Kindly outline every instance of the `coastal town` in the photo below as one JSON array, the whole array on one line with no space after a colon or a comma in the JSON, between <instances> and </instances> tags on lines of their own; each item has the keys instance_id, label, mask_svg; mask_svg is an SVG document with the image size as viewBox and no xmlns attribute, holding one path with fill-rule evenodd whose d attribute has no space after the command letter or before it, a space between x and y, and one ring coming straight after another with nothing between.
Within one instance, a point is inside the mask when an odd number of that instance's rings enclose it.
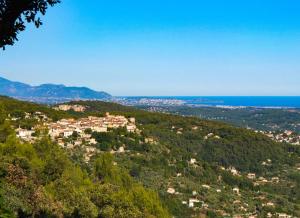
<instances>
[{"instance_id":1,"label":"coastal town","mask_svg":"<svg viewBox=\"0 0 300 218\"><path fill-rule=\"evenodd\" d=\"M113 98L112 101L123 105L130 106L154 106L152 107L159 106L181 106L185 104L186 102L183 100L172 98L155 98L157 97L150 98L152 97L146 98L138 98L140 97L134 98L136 97L130 98L123 98L119 97L117 98Z\"/></svg>"}]
</instances>

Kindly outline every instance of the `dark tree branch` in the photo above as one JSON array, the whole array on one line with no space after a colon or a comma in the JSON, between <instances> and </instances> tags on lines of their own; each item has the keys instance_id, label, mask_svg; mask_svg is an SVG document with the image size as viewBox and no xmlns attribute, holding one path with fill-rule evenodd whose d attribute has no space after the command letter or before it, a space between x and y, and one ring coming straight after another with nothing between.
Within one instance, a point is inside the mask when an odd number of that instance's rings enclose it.
<instances>
[{"instance_id":1,"label":"dark tree branch","mask_svg":"<svg viewBox=\"0 0 300 218\"><path fill-rule=\"evenodd\" d=\"M17 37L18 33L25 30L25 23L29 23L33 22L37 28L42 24L42 23L38 14L45 15L46 11L49 6L53 6L61 1L59 0L0 0L0 48L5 48L6 45L13 45L18 39Z\"/></svg>"}]
</instances>

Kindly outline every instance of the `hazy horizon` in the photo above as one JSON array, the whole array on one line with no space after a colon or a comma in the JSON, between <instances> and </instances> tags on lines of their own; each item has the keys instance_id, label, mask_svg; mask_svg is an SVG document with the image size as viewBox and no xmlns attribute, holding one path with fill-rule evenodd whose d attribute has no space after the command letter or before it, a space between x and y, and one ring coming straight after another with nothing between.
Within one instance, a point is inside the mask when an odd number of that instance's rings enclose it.
<instances>
[{"instance_id":1,"label":"hazy horizon","mask_svg":"<svg viewBox=\"0 0 300 218\"><path fill-rule=\"evenodd\" d=\"M292 0L284 1L239 1L235 0L202 2L191 0L185 2L168 0L163 2L156 0L142 3L136 0L129 2L122 1L106 2L93 0L88 2L65 0L60 4L48 10L46 16L42 18L44 25L38 30L29 25L25 32L21 33L17 43L0 54L0 75L11 80L36 85L46 83L64 84L68 86L84 86L101 91L105 91L115 96L299 96L300 66L300 3Z\"/></svg>"},{"instance_id":2,"label":"hazy horizon","mask_svg":"<svg viewBox=\"0 0 300 218\"><path fill-rule=\"evenodd\" d=\"M300 97L300 95L111 95L114 97L159 97L163 98L176 97ZM8 78L4 77L0 74L0 79L1 77L8 80L9 80L13 82L17 82L26 84L32 86L37 86L49 84L54 85L62 85L68 87L83 87L93 89L91 88L86 86L82 86L66 85L63 83L47 83L33 84L22 82L23 81L12 80ZM100 91L108 92L104 90L99 90L95 89L94 91L97 91L102 92ZM107 93L110 94L112 93Z\"/></svg>"}]
</instances>

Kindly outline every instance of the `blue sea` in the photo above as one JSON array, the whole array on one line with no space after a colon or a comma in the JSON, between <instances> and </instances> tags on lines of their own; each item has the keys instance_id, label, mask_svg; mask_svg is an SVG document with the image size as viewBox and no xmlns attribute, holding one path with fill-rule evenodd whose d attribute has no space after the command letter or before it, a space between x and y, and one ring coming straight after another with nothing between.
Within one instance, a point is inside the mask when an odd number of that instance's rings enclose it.
<instances>
[{"instance_id":1,"label":"blue sea","mask_svg":"<svg viewBox=\"0 0 300 218\"><path fill-rule=\"evenodd\" d=\"M254 107L287 108L300 108L300 96L212 96L156 96L139 96L135 97L125 97L132 100L145 99L152 99L179 100L183 102L187 105L202 106L227 106L240 107L238 106L245 107Z\"/></svg>"}]
</instances>

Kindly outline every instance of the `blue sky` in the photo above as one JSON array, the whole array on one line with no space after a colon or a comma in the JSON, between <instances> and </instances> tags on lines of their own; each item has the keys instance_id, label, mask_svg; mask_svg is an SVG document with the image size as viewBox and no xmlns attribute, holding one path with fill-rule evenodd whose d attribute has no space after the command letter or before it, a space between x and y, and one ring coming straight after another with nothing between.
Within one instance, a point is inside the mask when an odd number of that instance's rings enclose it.
<instances>
[{"instance_id":1,"label":"blue sky","mask_svg":"<svg viewBox=\"0 0 300 218\"><path fill-rule=\"evenodd\" d=\"M92 0L86 1L76 0L63 0L62 4L50 9L43 19L44 25L37 30L29 26L26 31L19 35L19 43L0 52L0 76L36 85L43 83L54 83L78 86L87 86L97 90L103 90L115 95L282 95L300 95L300 4L299 0L198 0Z\"/></svg>"}]
</instances>

